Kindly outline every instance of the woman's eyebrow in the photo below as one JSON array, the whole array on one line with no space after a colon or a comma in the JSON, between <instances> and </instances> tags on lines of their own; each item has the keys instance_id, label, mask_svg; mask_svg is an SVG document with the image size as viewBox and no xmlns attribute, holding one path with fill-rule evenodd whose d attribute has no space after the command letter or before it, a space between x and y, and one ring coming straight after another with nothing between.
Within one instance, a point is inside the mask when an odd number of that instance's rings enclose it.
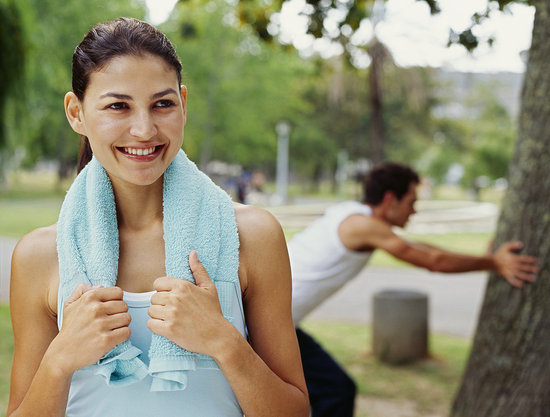
<instances>
[{"instance_id":1,"label":"woman's eyebrow","mask_svg":"<svg viewBox=\"0 0 550 417\"><path fill-rule=\"evenodd\" d=\"M132 96L124 94L113 92L108 92L101 95L100 98L112 97L117 99L124 100L133 100ZM172 88L168 88L168 89L162 91L154 94L151 97L152 100L155 99L162 97L169 94L177 94L176 90Z\"/></svg>"},{"instance_id":2,"label":"woman's eyebrow","mask_svg":"<svg viewBox=\"0 0 550 417\"><path fill-rule=\"evenodd\" d=\"M124 94L117 93L113 92L110 92L103 94L99 97L102 98L111 97L123 100L132 100L132 97L128 95Z\"/></svg>"},{"instance_id":3,"label":"woman's eyebrow","mask_svg":"<svg viewBox=\"0 0 550 417\"><path fill-rule=\"evenodd\" d=\"M167 89L162 91L154 94L151 97L151 99L154 99L162 97L169 94L177 94L176 90L173 89L173 88L169 88Z\"/></svg>"}]
</instances>

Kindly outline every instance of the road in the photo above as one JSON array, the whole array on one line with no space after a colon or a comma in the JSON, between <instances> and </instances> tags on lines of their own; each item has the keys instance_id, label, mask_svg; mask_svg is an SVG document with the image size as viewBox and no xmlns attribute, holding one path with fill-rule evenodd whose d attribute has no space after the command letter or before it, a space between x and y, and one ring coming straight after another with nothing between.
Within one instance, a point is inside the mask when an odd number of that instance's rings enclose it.
<instances>
[{"instance_id":1,"label":"road","mask_svg":"<svg viewBox=\"0 0 550 417\"><path fill-rule=\"evenodd\" d=\"M0 302L6 302L9 297L9 282L11 262L11 255L14 247L17 240L10 238L0 237Z\"/></svg>"},{"instance_id":2,"label":"road","mask_svg":"<svg viewBox=\"0 0 550 417\"><path fill-rule=\"evenodd\" d=\"M482 302L487 279L487 273L483 272L452 274L431 273L418 268L394 268L372 267L367 266L358 276L309 315L308 319L325 321L329 320L346 321L360 323L370 323L371 319L372 301L374 295L383 290L390 289L411 290L428 295L428 323L430 331L454 335L469 338L473 336Z\"/></svg>"}]
</instances>

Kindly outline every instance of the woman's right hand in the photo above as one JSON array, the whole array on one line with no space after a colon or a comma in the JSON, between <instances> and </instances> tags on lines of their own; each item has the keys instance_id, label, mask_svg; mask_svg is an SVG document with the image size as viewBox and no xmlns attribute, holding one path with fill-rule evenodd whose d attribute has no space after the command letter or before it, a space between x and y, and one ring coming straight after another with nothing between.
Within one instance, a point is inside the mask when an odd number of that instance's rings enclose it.
<instances>
[{"instance_id":1,"label":"woman's right hand","mask_svg":"<svg viewBox=\"0 0 550 417\"><path fill-rule=\"evenodd\" d=\"M59 366L67 372L72 373L79 369L97 362L101 357L117 345L130 337L129 325L131 320L127 305L123 300L123 291L118 287L109 287L93 286L81 283L75 289L71 295L64 303L62 328L50 347L55 351L55 356L61 360Z\"/></svg>"}]
</instances>

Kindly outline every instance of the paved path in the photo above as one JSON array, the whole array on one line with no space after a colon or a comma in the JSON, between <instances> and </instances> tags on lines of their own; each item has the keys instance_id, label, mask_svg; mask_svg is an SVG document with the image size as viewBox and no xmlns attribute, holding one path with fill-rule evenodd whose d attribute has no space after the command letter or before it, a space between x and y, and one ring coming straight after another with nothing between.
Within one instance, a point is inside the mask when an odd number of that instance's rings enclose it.
<instances>
[{"instance_id":1,"label":"paved path","mask_svg":"<svg viewBox=\"0 0 550 417\"><path fill-rule=\"evenodd\" d=\"M6 302L9 297L9 282L11 263L11 256L12 252L17 240L15 239L0 237L0 302Z\"/></svg>"},{"instance_id":2,"label":"paved path","mask_svg":"<svg viewBox=\"0 0 550 417\"><path fill-rule=\"evenodd\" d=\"M432 273L418 268L395 268L373 267L367 266L357 277L321 305L307 317L312 320L330 320L347 321L361 323L370 323L371 319L372 301L373 295L380 291L388 289L414 290L428 295L429 317L429 330L469 338L475 333L478 314L482 304L488 274L484 272L453 274Z\"/></svg>"}]
</instances>

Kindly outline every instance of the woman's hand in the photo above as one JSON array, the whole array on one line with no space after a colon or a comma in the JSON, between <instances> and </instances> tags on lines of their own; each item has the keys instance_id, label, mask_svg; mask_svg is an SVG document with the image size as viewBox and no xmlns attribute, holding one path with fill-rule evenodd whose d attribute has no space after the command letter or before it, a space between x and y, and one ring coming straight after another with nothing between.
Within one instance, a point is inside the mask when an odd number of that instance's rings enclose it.
<instances>
[{"instance_id":1,"label":"woman's hand","mask_svg":"<svg viewBox=\"0 0 550 417\"><path fill-rule=\"evenodd\" d=\"M196 285L186 280L172 277L162 277L155 280L154 287L157 292L152 296L149 314L151 318L148 322L148 327L152 332L164 336L184 349L213 356L223 344L222 332L223 326L231 324L223 317L216 288L205 269L198 259L197 252L193 250L189 256L189 264L196 282Z\"/></svg>"},{"instance_id":2,"label":"woman's hand","mask_svg":"<svg viewBox=\"0 0 550 417\"><path fill-rule=\"evenodd\" d=\"M102 287L79 284L68 299L64 302L62 328L52 344L56 351L57 357L62 358L62 367L68 372L73 372L96 362L106 353L117 345L130 337L129 325L132 317L128 314L128 306L123 300L123 290L117 287Z\"/></svg>"}]
</instances>

